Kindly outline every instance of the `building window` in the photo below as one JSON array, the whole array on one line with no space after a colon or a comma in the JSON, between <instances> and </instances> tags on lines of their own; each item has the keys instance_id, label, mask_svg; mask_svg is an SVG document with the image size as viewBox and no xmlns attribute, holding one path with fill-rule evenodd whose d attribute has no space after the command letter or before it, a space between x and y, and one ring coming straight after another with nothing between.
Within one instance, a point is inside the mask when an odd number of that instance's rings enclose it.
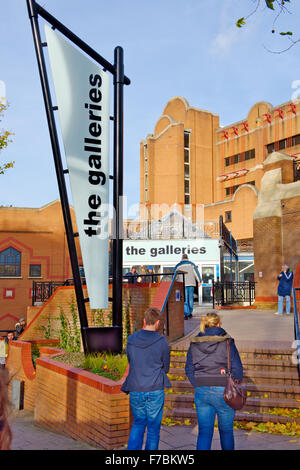
<instances>
[{"instance_id":1,"label":"building window","mask_svg":"<svg viewBox=\"0 0 300 470\"><path fill-rule=\"evenodd\" d=\"M189 149L190 147L190 133L188 132L184 132L184 148L185 148Z\"/></svg>"},{"instance_id":2,"label":"building window","mask_svg":"<svg viewBox=\"0 0 300 470\"><path fill-rule=\"evenodd\" d=\"M255 149L252 149L245 152L245 160L247 160L254 159L255 157Z\"/></svg>"},{"instance_id":3,"label":"building window","mask_svg":"<svg viewBox=\"0 0 300 470\"><path fill-rule=\"evenodd\" d=\"M225 194L226 196L230 196L231 194L231 187L227 187L226 189L225 187Z\"/></svg>"},{"instance_id":4,"label":"building window","mask_svg":"<svg viewBox=\"0 0 300 470\"><path fill-rule=\"evenodd\" d=\"M234 155L233 161L234 159L234 164L241 162L240 161L240 154L235 154L237 155Z\"/></svg>"},{"instance_id":5,"label":"building window","mask_svg":"<svg viewBox=\"0 0 300 470\"><path fill-rule=\"evenodd\" d=\"M300 134L293 136L292 139L292 146L300 145Z\"/></svg>"},{"instance_id":6,"label":"building window","mask_svg":"<svg viewBox=\"0 0 300 470\"><path fill-rule=\"evenodd\" d=\"M29 267L29 276L32 277L41 277L41 265L31 264Z\"/></svg>"},{"instance_id":7,"label":"building window","mask_svg":"<svg viewBox=\"0 0 300 470\"><path fill-rule=\"evenodd\" d=\"M279 147L278 145L279 150L282 150L286 148L287 146L287 139L283 139L279 141Z\"/></svg>"},{"instance_id":8,"label":"building window","mask_svg":"<svg viewBox=\"0 0 300 470\"><path fill-rule=\"evenodd\" d=\"M267 146L267 153L269 154L273 152L274 152L275 148L275 144L273 143L269 144Z\"/></svg>"},{"instance_id":9,"label":"building window","mask_svg":"<svg viewBox=\"0 0 300 470\"><path fill-rule=\"evenodd\" d=\"M226 167L231 165L236 164L245 160L255 159L255 149L251 149L244 152L239 153L225 158L225 165Z\"/></svg>"},{"instance_id":10,"label":"building window","mask_svg":"<svg viewBox=\"0 0 300 470\"><path fill-rule=\"evenodd\" d=\"M4 288L3 297L5 299L9 300L13 300L15 297L15 288Z\"/></svg>"},{"instance_id":11,"label":"building window","mask_svg":"<svg viewBox=\"0 0 300 470\"><path fill-rule=\"evenodd\" d=\"M0 253L0 277L19 277L21 274L21 253L13 248L8 248Z\"/></svg>"},{"instance_id":12,"label":"building window","mask_svg":"<svg viewBox=\"0 0 300 470\"><path fill-rule=\"evenodd\" d=\"M185 205L189 205L190 203L190 196L189 195L185 195Z\"/></svg>"},{"instance_id":13,"label":"building window","mask_svg":"<svg viewBox=\"0 0 300 470\"><path fill-rule=\"evenodd\" d=\"M189 132L184 132L184 200L186 205L190 205L190 136Z\"/></svg>"},{"instance_id":14,"label":"building window","mask_svg":"<svg viewBox=\"0 0 300 470\"><path fill-rule=\"evenodd\" d=\"M226 211L225 214L225 223L233 222L232 221L232 212L230 211Z\"/></svg>"},{"instance_id":15,"label":"building window","mask_svg":"<svg viewBox=\"0 0 300 470\"><path fill-rule=\"evenodd\" d=\"M144 194L145 202L148 202L148 159L147 144L145 144L144 147L144 179L145 187Z\"/></svg>"},{"instance_id":16,"label":"building window","mask_svg":"<svg viewBox=\"0 0 300 470\"><path fill-rule=\"evenodd\" d=\"M190 192L189 184L189 180L185 179L185 194L189 194Z\"/></svg>"}]
</instances>

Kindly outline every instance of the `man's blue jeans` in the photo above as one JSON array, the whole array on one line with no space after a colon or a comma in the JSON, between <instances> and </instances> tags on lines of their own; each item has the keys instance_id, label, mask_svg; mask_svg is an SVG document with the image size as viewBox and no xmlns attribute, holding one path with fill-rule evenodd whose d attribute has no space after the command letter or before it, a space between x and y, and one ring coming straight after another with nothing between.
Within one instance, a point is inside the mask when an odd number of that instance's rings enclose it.
<instances>
[{"instance_id":1,"label":"man's blue jeans","mask_svg":"<svg viewBox=\"0 0 300 470\"><path fill-rule=\"evenodd\" d=\"M195 387L195 404L197 413L198 425L198 431L197 450L210 450L214 431L214 426L216 415L218 419L218 426L222 450L234 450L234 445L233 424L235 412L230 406L226 404L223 397L224 387L214 386Z\"/></svg>"},{"instance_id":2,"label":"man's blue jeans","mask_svg":"<svg viewBox=\"0 0 300 470\"><path fill-rule=\"evenodd\" d=\"M184 313L185 317L188 317L193 312L194 298L194 287L192 286L185 286L185 296L184 309Z\"/></svg>"},{"instance_id":3,"label":"man's blue jeans","mask_svg":"<svg viewBox=\"0 0 300 470\"><path fill-rule=\"evenodd\" d=\"M284 296L278 296L278 313L283 314L283 310ZM286 304L286 313L290 313L291 304L290 300L290 296L285 296Z\"/></svg>"},{"instance_id":4,"label":"man's blue jeans","mask_svg":"<svg viewBox=\"0 0 300 470\"><path fill-rule=\"evenodd\" d=\"M130 434L127 447L128 450L141 450L142 448L145 431L147 427L147 436L145 450L157 450L160 437L160 427L163 414L164 396L164 390L155 390L157 391L145 392L130 392L130 404L133 416L133 425Z\"/></svg>"}]
</instances>

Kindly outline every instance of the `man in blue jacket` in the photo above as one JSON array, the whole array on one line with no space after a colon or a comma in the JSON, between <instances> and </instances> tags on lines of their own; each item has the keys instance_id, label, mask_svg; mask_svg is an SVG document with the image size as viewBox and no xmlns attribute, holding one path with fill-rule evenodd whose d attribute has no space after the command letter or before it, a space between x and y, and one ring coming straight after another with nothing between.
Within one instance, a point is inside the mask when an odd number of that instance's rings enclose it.
<instances>
[{"instance_id":1,"label":"man in blue jacket","mask_svg":"<svg viewBox=\"0 0 300 470\"><path fill-rule=\"evenodd\" d=\"M286 314L290 314L291 301L290 300L293 282L293 272L289 268L287 264L283 264L281 273L276 277L279 281L277 293L278 295L278 312L275 312L276 315L283 315L283 308L284 296L286 301Z\"/></svg>"},{"instance_id":2,"label":"man in blue jacket","mask_svg":"<svg viewBox=\"0 0 300 470\"><path fill-rule=\"evenodd\" d=\"M127 355L130 368L129 373L122 387L122 391L130 394L130 404L133 416L133 425L131 430L127 447L128 450L141 450L142 448L145 431L147 427L147 437L145 450L157 450L160 437L160 427L163 414L164 396L164 387L172 387L167 375L170 364L170 351L168 343L163 335L158 332L161 320L161 312L156 308L149 308L144 315L144 324L143 329L136 332L128 337L127 346Z\"/></svg>"}]
</instances>

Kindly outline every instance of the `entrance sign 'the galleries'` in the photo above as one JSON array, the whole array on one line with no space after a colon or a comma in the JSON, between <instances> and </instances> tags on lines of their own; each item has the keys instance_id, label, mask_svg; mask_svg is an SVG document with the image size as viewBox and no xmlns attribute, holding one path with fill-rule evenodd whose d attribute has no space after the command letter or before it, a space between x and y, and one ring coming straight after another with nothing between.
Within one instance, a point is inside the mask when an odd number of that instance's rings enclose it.
<instances>
[{"instance_id":1,"label":"entrance sign 'the galleries'","mask_svg":"<svg viewBox=\"0 0 300 470\"><path fill-rule=\"evenodd\" d=\"M109 82L109 76L76 48L45 24L45 29L51 67L59 114L59 118L69 174L72 195L78 230L90 305L91 309L108 307L108 256L109 252L108 225L109 181L109 117L110 113Z\"/></svg>"},{"instance_id":2,"label":"entrance sign 'the galleries'","mask_svg":"<svg viewBox=\"0 0 300 470\"><path fill-rule=\"evenodd\" d=\"M218 239L172 239L168 240L124 240L123 245L123 256L124 264L145 263L145 264L166 263L178 263L181 259L183 254L187 254L189 259L194 262L197 263L201 261L206 262L219 262L220 255L218 246L219 242Z\"/></svg>"}]
</instances>

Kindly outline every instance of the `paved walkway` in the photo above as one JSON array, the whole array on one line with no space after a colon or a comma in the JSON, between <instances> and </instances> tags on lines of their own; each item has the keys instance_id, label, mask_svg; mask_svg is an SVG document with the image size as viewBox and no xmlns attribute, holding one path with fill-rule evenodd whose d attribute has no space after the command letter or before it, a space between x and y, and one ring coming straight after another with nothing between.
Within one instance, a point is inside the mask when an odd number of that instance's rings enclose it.
<instances>
[{"instance_id":1,"label":"paved walkway","mask_svg":"<svg viewBox=\"0 0 300 470\"><path fill-rule=\"evenodd\" d=\"M199 331L200 321L200 317L206 313L214 311L220 315L223 328L235 339L237 346L253 346L265 348L291 348L294 340L294 319L293 314L288 315L284 314L282 316L274 315L274 310L245 309L223 310L214 310L208 307L198 307L194 309L193 318L185 321L185 337L182 341L189 345L189 336L195 334Z\"/></svg>"},{"instance_id":2,"label":"paved walkway","mask_svg":"<svg viewBox=\"0 0 300 470\"><path fill-rule=\"evenodd\" d=\"M217 310L222 319L222 326L236 341L237 345L252 345L268 347L291 347L294 338L293 334L293 315L280 317L274 315L274 311L260 310L244 310ZM45 430L34 425L33 414L25 411L18 411L12 418L13 441L12 450L96 450L94 447L68 437ZM300 450L300 438L235 430L235 441L237 450ZM162 426L161 433L160 450L195 450L197 437L197 426L178 426L170 427ZM185 321L185 343L189 344L189 337L197 333L199 326L200 316L212 310L211 308L198 307L194 311L194 318ZM220 449L218 432L215 430L212 449Z\"/></svg>"},{"instance_id":3,"label":"paved walkway","mask_svg":"<svg viewBox=\"0 0 300 470\"><path fill-rule=\"evenodd\" d=\"M100 450L80 441L76 441L71 438L35 426L33 420L33 413L25 411L20 411L14 415L12 425L13 435L12 450L78 450L82 451L87 450ZM244 430L234 430L236 450L300 450L300 438L296 438L289 436L284 436L243 431ZM172 427L162 426L159 450L195 450L197 438L197 426L174 426ZM220 450L219 436L217 431L215 431L212 446L212 450Z\"/></svg>"}]
</instances>

